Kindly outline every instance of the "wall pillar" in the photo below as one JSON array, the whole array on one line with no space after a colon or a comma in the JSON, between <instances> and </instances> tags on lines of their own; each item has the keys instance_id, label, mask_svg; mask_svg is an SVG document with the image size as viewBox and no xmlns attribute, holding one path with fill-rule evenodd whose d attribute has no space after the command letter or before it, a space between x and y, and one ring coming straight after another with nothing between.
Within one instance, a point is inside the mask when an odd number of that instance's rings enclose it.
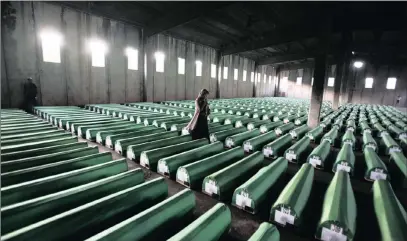
<instances>
[{"instance_id":1,"label":"wall pillar","mask_svg":"<svg viewBox=\"0 0 407 241\"><path fill-rule=\"evenodd\" d=\"M319 124L320 118L320 113L322 105L323 97L326 67L326 60L327 58L325 54L320 54L315 59L314 82L312 88L310 105L308 117L308 123L307 123L310 128L315 128Z\"/></svg>"},{"instance_id":2,"label":"wall pillar","mask_svg":"<svg viewBox=\"0 0 407 241\"><path fill-rule=\"evenodd\" d=\"M340 59L336 67L335 80L334 91L334 95L332 108L335 110L337 110L339 106L339 100L341 88L342 78L343 67L344 67L343 59Z\"/></svg>"},{"instance_id":3,"label":"wall pillar","mask_svg":"<svg viewBox=\"0 0 407 241\"><path fill-rule=\"evenodd\" d=\"M222 76L221 77L222 69L221 62L222 56L222 52L218 51L217 50L216 57L216 63L215 63L217 67L216 72L216 91L216 99L219 99L220 97L220 80Z\"/></svg>"}]
</instances>

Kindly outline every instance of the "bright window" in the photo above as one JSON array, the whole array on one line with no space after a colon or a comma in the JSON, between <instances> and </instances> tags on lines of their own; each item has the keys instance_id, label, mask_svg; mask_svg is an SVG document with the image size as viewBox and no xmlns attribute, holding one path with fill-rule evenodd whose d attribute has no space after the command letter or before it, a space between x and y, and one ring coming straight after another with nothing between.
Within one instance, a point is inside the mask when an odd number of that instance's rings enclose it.
<instances>
[{"instance_id":1,"label":"bright window","mask_svg":"<svg viewBox=\"0 0 407 241\"><path fill-rule=\"evenodd\" d=\"M269 84L273 83L272 82L272 76L270 74L269 79Z\"/></svg>"},{"instance_id":2,"label":"bright window","mask_svg":"<svg viewBox=\"0 0 407 241\"><path fill-rule=\"evenodd\" d=\"M336 80L332 77L329 77L328 80L328 87L333 87L334 85L334 80Z\"/></svg>"},{"instance_id":3,"label":"bright window","mask_svg":"<svg viewBox=\"0 0 407 241\"><path fill-rule=\"evenodd\" d=\"M282 92L286 92L288 88L288 77L283 77L281 83L281 90Z\"/></svg>"},{"instance_id":4,"label":"bright window","mask_svg":"<svg viewBox=\"0 0 407 241\"><path fill-rule=\"evenodd\" d=\"M267 79L267 75L265 73L264 75L264 83L266 83Z\"/></svg>"},{"instance_id":5,"label":"bright window","mask_svg":"<svg viewBox=\"0 0 407 241\"><path fill-rule=\"evenodd\" d=\"M228 78L228 67L224 67L223 74L223 78L226 79Z\"/></svg>"},{"instance_id":6,"label":"bright window","mask_svg":"<svg viewBox=\"0 0 407 241\"><path fill-rule=\"evenodd\" d=\"M128 47L127 49L126 47L126 54L128 58L128 69L133 70L138 70L138 50L133 48Z\"/></svg>"},{"instance_id":7,"label":"bright window","mask_svg":"<svg viewBox=\"0 0 407 241\"><path fill-rule=\"evenodd\" d=\"M216 78L216 65L215 64L211 64L211 78Z\"/></svg>"},{"instance_id":8,"label":"bright window","mask_svg":"<svg viewBox=\"0 0 407 241\"><path fill-rule=\"evenodd\" d=\"M397 79L393 77L391 77L387 79L386 89L395 89L396 85Z\"/></svg>"},{"instance_id":9,"label":"bright window","mask_svg":"<svg viewBox=\"0 0 407 241\"><path fill-rule=\"evenodd\" d=\"M155 56L156 64L156 72L164 72L164 61L165 57L164 53L160 52L157 52L153 55Z\"/></svg>"},{"instance_id":10,"label":"bright window","mask_svg":"<svg viewBox=\"0 0 407 241\"><path fill-rule=\"evenodd\" d=\"M257 75L257 82L260 82L261 80L261 74L259 72Z\"/></svg>"},{"instance_id":11,"label":"bright window","mask_svg":"<svg viewBox=\"0 0 407 241\"><path fill-rule=\"evenodd\" d=\"M313 86L313 84L314 78L312 78L311 82L311 86Z\"/></svg>"},{"instance_id":12,"label":"bright window","mask_svg":"<svg viewBox=\"0 0 407 241\"><path fill-rule=\"evenodd\" d=\"M245 70L243 70L243 81L246 81L247 79L247 71Z\"/></svg>"},{"instance_id":13,"label":"bright window","mask_svg":"<svg viewBox=\"0 0 407 241\"><path fill-rule=\"evenodd\" d=\"M373 84L373 81L374 79L370 77L369 77L365 79L365 88L372 88Z\"/></svg>"},{"instance_id":14,"label":"bright window","mask_svg":"<svg viewBox=\"0 0 407 241\"><path fill-rule=\"evenodd\" d=\"M202 77L202 62L200 61L196 61L196 76L200 77L201 75Z\"/></svg>"},{"instance_id":15,"label":"bright window","mask_svg":"<svg viewBox=\"0 0 407 241\"><path fill-rule=\"evenodd\" d=\"M178 74L184 75L185 73L185 59L183 58L178 58Z\"/></svg>"},{"instance_id":16,"label":"bright window","mask_svg":"<svg viewBox=\"0 0 407 241\"><path fill-rule=\"evenodd\" d=\"M255 75L254 72L251 72L251 76L250 79L251 77L251 82L254 82Z\"/></svg>"},{"instance_id":17,"label":"bright window","mask_svg":"<svg viewBox=\"0 0 407 241\"><path fill-rule=\"evenodd\" d=\"M62 37L59 33L55 32L51 32L46 31L41 34L42 44L43 61L46 62L61 63L60 53L60 49L62 42Z\"/></svg>"},{"instance_id":18,"label":"bright window","mask_svg":"<svg viewBox=\"0 0 407 241\"><path fill-rule=\"evenodd\" d=\"M296 85L302 85L302 77L297 77L296 81Z\"/></svg>"},{"instance_id":19,"label":"bright window","mask_svg":"<svg viewBox=\"0 0 407 241\"><path fill-rule=\"evenodd\" d=\"M238 80L238 69L235 68L234 71L234 80Z\"/></svg>"},{"instance_id":20,"label":"bright window","mask_svg":"<svg viewBox=\"0 0 407 241\"><path fill-rule=\"evenodd\" d=\"M105 43L101 40L97 39L94 39L89 42L90 48L92 55L92 66L95 67L105 67L105 54L107 50L107 47Z\"/></svg>"}]
</instances>

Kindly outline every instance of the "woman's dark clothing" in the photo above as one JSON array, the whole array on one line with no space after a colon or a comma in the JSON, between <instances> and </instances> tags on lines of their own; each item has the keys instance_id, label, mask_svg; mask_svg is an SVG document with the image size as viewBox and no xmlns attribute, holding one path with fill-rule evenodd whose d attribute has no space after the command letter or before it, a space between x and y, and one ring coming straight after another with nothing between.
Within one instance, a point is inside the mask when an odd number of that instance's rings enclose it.
<instances>
[{"instance_id":1,"label":"woman's dark clothing","mask_svg":"<svg viewBox=\"0 0 407 241\"><path fill-rule=\"evenodd\" d=\"M203 138L207 138L209 141L209 135L208 122L207 117L210 113L209 107L206 99L202 98L199 98L196 100L200 111L199 114L197 121L194 127L191 131L192 139L194 140Z\"/></svg>"}]
</instances>

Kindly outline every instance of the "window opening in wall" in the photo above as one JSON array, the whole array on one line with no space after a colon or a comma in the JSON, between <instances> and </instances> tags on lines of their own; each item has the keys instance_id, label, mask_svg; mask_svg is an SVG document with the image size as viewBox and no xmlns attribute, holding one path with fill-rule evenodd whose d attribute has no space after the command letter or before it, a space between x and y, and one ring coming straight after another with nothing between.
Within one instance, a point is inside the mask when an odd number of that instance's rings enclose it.
<instances>
[{"instance_id":1,"label":"window opening in wall","mask_svg":"<svg viewBox=\"0 0 407 241\"><path fill-rule=\"evenodd\" d=\"M164 53L160 52L157 52L153 55L155 56L156 64L156 72L164 72L164 63L165 57Z\"/></svg>"},{"instance_id":2,"label":"window opening in wall","mask_svg":"<svg viewBox=\"0 0 407 241\"><path fill-rule=\"evenodd\" d=\"M234 71L234 80L238 80L238 69L235 68Z\"/></svg>"},{"instance_id":3,"label":"window opening in wall","mask_svg":"<svg viewBox=\"0 0 407 241\"><path fill-rule=\"evenodd\" d=\"M329 77L328 80L328 87L333 87L334 85L334 80L336 80L332 77Z\"/></svg>"},{"instance_id":4,"label":"window opening in wall","mask_svg":"<svg viewBox=\"0 0 407 241\"><path fill-rule=\"evenodd\" d=\"M89 43L92 56L92 66L95 67L105 67L105 54L107 51L107 47L104 41L97 39L91 39Z\"/></svg>"},{"instance_id":5,"label":"window opening in wall","mask_svg":"<svg viewBox=\"0 0 407 241\"><path fill-rule=\"evenodd\" d=\"M243 70L243 81L245 82L247 79L247 71L245 70Z\"/></svg>"},{"instance_id":6,"label":"window opening in wall","mask_svg":"<svg viewBox=\"0 0 407 241\"><path fill-rule=\"evenodd\" d=\"M396 85L397 79L393 77L389 77L387 80L386 89L395 89Z\"/></svg>"},{"instance_id":7,"label":"window opening in wall","mask_svg":"<svg viewBox=\"0 0 407 241\"><path fill-rule=\"evenodd\" d=\"M215 64L211 64L211 78L216 78L216 65Z\"/></svg>"},{"instance_id":8,"label":"window opening in wall","mask_svg":"<svg viewBox=\"0 0 407 241\"><path fill-rule=\"evenodd\" d=\"M269 79L269 84L273 83L272 82L272 76L270 74Z\"/></svg>"},{"instance_id":9,"label":"window opening in wall","mask_svg":"<svg viewBox=\"0 0 407 241\"><path fill-rule=\"evenodd\" d=\"M373 78L369 77L365 79L365 88L372 88L373 84Z\"/></svg>"},{"instance_id":10,"label":"window opening in wall","mask_svg":"<svg viewBox=\"0 0 407 241\"><path fill-rule=\"evenodd\" d=\"M196 60L196 76L200 77L201 75L202 77L202 62L198 60L197 62Z\"/></svg>"},{"instance_id":11,"label":"window opening in wall","mask_svg":"<svg viewBox=\"0 0 407 241\"><path fill-rule=\"evenodd\" d=\"M296 81L296 85L302 85L302 77L297 77Z\"/></svg>"},{"instance_id":12,"label":"window opening in wall","mask_svg":"<svg viewBox=\"0 0 407 241\"><path fill-rule=\"evenodd\" d=\"M251 72L251 76L250 79L251 77L251 82L254 82L255 75L254 72Z\"/></svg>"},{"instance_id":13,"label":"window opening in wall","mask_svg":"<svg viewBox=\"0 0 407 241\"><path fill-rule=\"evenodd\" d=\"M312 78L311 82L311 86L313 86L313 84L314 78Z\"/></svg>"},{"instance_id":14,"label":"window opening in wall","mask_svg":"<svg viewBox=\"0 0 407 241\"><path fill-rule=\"evenodd\" d=\"M224 67L223 72L223 78L226 79L228 78L228 67Z\"/></svg>"},{"instance_id":15,"label":"window opening in wall","mask_svg":"<svg viewBox=\"0 0 407 241\"><path fill-rule=\"evenodd\" d=\"M126 54L128 58L128 69L133 70L138 70L138 50L130 47L127 47L126 50Z\"/></svg>"},{"instance_id":16,"label":"window opening in wall","mask_svg":"<svg viewBox=\"0 0 407 241\"><path fill-rule=\"evenodd\" d=\"M222 80L221 71L221 67L219 67L218 70L218 81L221 81Z\"/></svg>"},{"instance_id":17,"label":"window opening in wall","mask_svg":"<svg viewBox=\"0 0 407 241\"><path fill-rule=\"evenodd\" d=\"M264 75L264 83L266 83L267 79L267 75L265 73Z\"/></svg>"},{"instance_id":18,"label":"window opening in wall","mask_svg":"<svg viewBox=\"0 0 407 241\"><path fill-rule=\"evenodd\" d=\"M257 82L260 82L261 80L261 73L257 73Z\"/></svg>"},{"instance_id":19,"label":"window opening in wall","mask_svg":"<svg viewBox=\"0 0 407 241\"><path fill-rule=\"evenodd\" d=\"M178 58L178 74L184 75L185 73L185 59L183 58Z\"/></svg>"},{"instance_id":20,"label":"window opening in wall","mask_svg":"<svg viewBox=\"0 0 407 241\"><path fill-rule=\"evenodd\" d=\"M281 83L281 90L282 92L286 92L288 88L288 77L283 77Z\"/></svg>"},{"instance_id":21,"label":"window opening in wall","mask_svg":"<svg viewBox=\"0 0 407 241\"><path fill-rule=\"evenodd\" d=\"M144 76L146 80L147 78L147 56L145 53L144 58Z\"/></svg>"},{"instance_id":22,"label":"window opening in wall","mask_svg":"<svg viewBox=\"0 0 407 241\"><path fill-rule=\"evenodd\" d=\"M41 36L43 59L44 62L61 63L60 52L60 48L62 44L62 35L57 32L51 31L43 31L40 36Z\"/></svg>"}]
</instances>

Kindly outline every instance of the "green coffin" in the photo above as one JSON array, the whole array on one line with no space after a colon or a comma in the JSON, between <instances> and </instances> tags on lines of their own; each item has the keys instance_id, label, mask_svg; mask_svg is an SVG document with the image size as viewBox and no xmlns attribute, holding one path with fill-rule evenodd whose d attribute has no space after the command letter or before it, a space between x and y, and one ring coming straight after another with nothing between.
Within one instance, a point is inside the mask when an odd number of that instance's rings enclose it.
<instances>
[{"instance_id":1,"label":"green coffin","mask_svg":"<svg viewBox=\"0 0 407 241\"><path fill-rule=\"evenodd\" d=\"M386 133L382 133L381 138L381 142L380 144L385 151L385 155L389 155L393 152L402 152L402 150L401 148L390 135L391 134Z\"/></svg>"},{"instance_id":2,"label":"green coffin","mask_svg":"<svg viewBox=\"0 0 407 241\"><path fill-rule=\"evenodd\" d=\"M144 151L155 149L171 145L173 145L190 141L192 141L192 136L190 135L185 135L183 136L176 136L159 140L141 143L140 144L132 145L127 146L127 150L126 153L127 157L131 160L139 160L141 153Z\"/></svg>"},{"instance_id":3,"label":"green coffin","mask_svg":"<svg viewBox=\"0 0 407 241\"><path fill-rule=\"evenodd\" d=\"M375 123L373 126L374 128L377 132L377 137L382 137L383 132L384 133L388 133L386 129L381 125L380 126L379 122Z\"/></svg>"},{"instance_id":4,"label":"green coffin","mask_svg":"<svg viewBox=\"0 0 407 241\"><path fill-rule=\"evenodd\" d=\"M157 168L157 172L162 175L173 178L177 177L176 176L177 170L180 166L188 164L199 160L219 153L224 150L222 142L216 142L209 144L203 146L182 152L177 154L162 158L158 161Z\"/></svg>"},{"instance_id":5,"label":"green coffin","mask_svg":"<svg viewBox=\"0 0 407 241\"><path fill-rule=\"evenodd\" d=\"M292 137L292 138L296 140L296 139L300 139L301 138L309 131L309 127L307 125L303 125L301 126L296 128L289 131L289 133Z\"/></svg>"},{"instance_id":6,"label":"green coffin","mask_svg":"<svg viewBox=\"0 0 407 241\"><path fill-rule=\"evenodd\" d=\"M225 204L219 203L210 209L193 222L178 233L169 239L167 241L192 241L190 240L199 241L218 241L221 237L224 234L228 231L231 224L231 213L228 207Z\"/></svg>"},{"instance_id":7,"label":"green coffin","mask_svg":"<svg viewBox=\"0 0 407 241\"><path fill-rule=\"evenodd\" d=\"M324 134L323 133L324 128L322 126L318 126L316 127L307 133L306 136L308 136L311 140L312 142L316 142L319 138L320 137Z\"/></svg>"},{"instance_id":8,"label":"green coffin","mask_svg":"<svg viewBox=\"0 0 407 241\"><path fill-rule=\"evenodd\" d=\"M353 150L352 145L348 143L345 143L340 150L334 162L332 171L335 172L342 170L347 172L351 174L353 174L355 162L355 156Z\"/></svg>"},{"instance_id":9,"label":"green coffin","mask_svg":"<svg viewBox=\"0 0 407 241\"><path fill-rule=\"evenodd\" d=\"M1 141L17 141L20 139L31 137L36 137L41 138L46 137L50 135L61 133L65 133L63 131L52 128L54 129L46 130L42 130L37 132L25 133L18 134L12 135L3 135L3 133L1 133Z\"/></svg>"},{"instance_id":10,"label":"green coffin","mask_svg":"<svg viewBox=\"0 0 407 241\"><path fill-rule=\"evenodd\" d=\"M236 146L241 146L245 140L247 140L256 136L260 135L260 133L259 129L255 129L250 131L245 131L245 132L230 136L225 139L225 147L230 148L232 148Z\"/></svg>"},{"instance_id":11,"label":"green coffin","mask_svg":"<svg viewBox=\"0 0 407 241\"><path fill-rule=\"evenodd\" d=\"M389 179L389 174L386 166L374 150L375 149L369 148L365 148L363 152L366 164L366 169L364 178L369 181L373 181L383 179L385 180Z\"/></svg>"},{"instance_id":12,"label":"green coffin","mask_svg":"<svg viewBox=\"0 0 407 241\"><path fill-rule=\"evenodd\" d=\"M309 164L305 162L299 170L286 186L281 193L276 201L272 206L270 212L270 221L272 221L283 226L285 226L287 223L295 226L299 226L301 222L301 215L304 208L307 202L311 192L314 175L314 168Z\"/></svg>"},{"instance_id":13,"label":"green coffin","mask_svg":"<svg viewBox=\"0 0 407 241\"><path fill-rule=\"evenodd\" d=\"M159 160L165 157L171 156L175 154L203 146L209 143L207 139L198 139L200 140L196 140L192 141L164 147L150 150L146 151L143 151L140 156L140 165L141 165L152 170L156 171Z\"/></svg>"},{"instance_id":14,"label":"green coffin","mask_svg":"<svg viewBox=\"0 0 407 241\"><path fill-rule=\"evenodd\" d=\"M59 138L69 137L72 136L70 133L64 132L57 132L59 133L48 134L50 135L45 135L37 137L37 136L22 138L13 140L9 140L1 141L1 145L2 147L19 145L26 144L35 143L37 142L49 140Z\"/></svg>"},{"instance_id":15,"label":"green coffin","mask_svg":"<svg viewBox=\"0 0 407 241\"><path fill-rule=\"evenodd\" d=\"M396 183L400 184L403 188L407 188L407 158L400 152L392 152L390 155L390 163L392 178L395 182Z\"/></svg>"},{"instance_id":16,"label":"green coffin","mask_svg":"<svg viewBox=\"0 0 407 241\"><path fill-rule=\"evenodd\" d=\"M269 143L277 138L277 136L275 132L271 131L272 132L267 132L265 133L244 141L243 146L245 152L250 153L256 151L262 150L263 146Z\"/></svg>"},{"instance_id":17,"label":"green coffin","mask_svg":"<svg viewBox=\"0 0 407 241\"><path fill-rule=\"evenodd\" d=\"M308 117L306 116L305 116L295 119L294 123L296 126L300 126L301 125L306 124L306 123L308 119Z\"/></svg>"},{"instance_id":18,"label":"green coffin","mask_svg":"<svg viewBox=\"0 0 407 241\"><path fill-rule=\"evenodd\" d=\"M259 227L256 231L248 240L249 241L280 241L280 234L276 226L266 222L262 222Z\"/></svg>"},{"instance_id":19,"label":"green coffin","mask_svg":"<svg viewBox=\"0 0 407 241\"><path fill-rule=\"evenodd\" d=\"M165 199L168 190L167 185L162 179L157 179L128 188L67 211L37 223L25 227L3 236L2 239L7 240L84 240L110 226L115 222L120 221L133 214L137 214L144 209L153 205ZM77 220L81 220L79 226Z\"/></svg>"},{"instance_id":20,"label":"green coffin","mask_svg":"<svg viewBox=\"0 0 407 241\"><path fill-rule=\"evenodd\" d=\"M310 147L310 142L311 142L310 138L309 138L305 136L290 147L284 152L284 157L290 162L298 163L299 161L303 159L304 155Z\"/></svg>"},{"instance_id":21,"label":"green coffin","mask_svg":"<svg viewBox=\"0 0 407 241\"><path fill-rule=\"evenodd\" d=\"M181 184L190 188L194 188L201 187L203 179L207 176L243 158L245 153L241 147L235 147L235 148L225 151L203 159L186 165L180 166L177 171L176 177L176 181Z\"/></svg>"},{"instance_id":22,"label":"green coffin","mask_svg":"<svg viewBox=\"0 0 407 241\"><path fill-rule=\"evenodd\" d=\"M156 230L167 228L179 222L192 212L195 206L195 196L191 190L184 190L153 206L136 215L125 220L95 235L86 241L107 241L111 240L118 241L126 241L133 240L131 241L152 240L163 240L165 239L159 231L157 234Z\"/></svg>"},{"instance_id":23,"label":"green coffin","mask_svg":"<svg viewBox=\"0 0 407 241\"><path fill-rule=\"evenodd\" d=\"M97 136L97 133L104 131L117 131L125 129L130 130L132 130L131 128L135 128L133 130L142 129L142 125L137 125L133 123L124 123L121 125L117 125L109 127L91 128L86 130L85 137L87 139L91 141L95 141Z\"/></svg>"},{"instance_id":24,"label":"green coffin","mask_svg":"<svg viewBox=\"0 0 407 241\"><path fill-rule=\"evenodd\" d=\"M355 121L351 119L352 120L348 120L347 123L346 130L349 131L347 130L354 132L356 130L356 126Z\"/></svg>"},{"instance_id":25,"label":"green coffin","mask_svg":"<svg viewBox=\"0 0 407 241\"><path fill-rule=\"evenodd\" d=\"M260 169L258 172L247 181L235 190L232 199L232 204L240 209L244 210L250 213L257 213L259 205L265 200L274 184L282 174L286 171L288 163L284 158L281 157L269 165Z\"/></svg>"},{"instance_id":26,"label":"green coffin","mask_svg":"<svg viewBox=\"0 0 407 241\"><path fill-rule=\"evenodd\" d=\"M285 124L281 121L277 122L273 122L268 124L261 125L260 127L260 131L261 133L265 133L273 130L280 126L284 125Z\"/></svg>"},{"instance_id":27,"label":"green coffin","mask_svg":"<svg viewBox=\"0 0 407 241\"><path fill-rule=\"evenodd\" d=\"M1 131L1 136L10 136L22 134L31 134L29 133L44 131L55 130L55 127L54 127L50 125L43 125L45 126L32 127L24 128L20 128L15 130L7 131Z\"/></svg>"},{"instance_id":28,"label":"green coffin","mask_svg":"<svg viewBox=\"0 0 407 241\"><path fill-rule=\"evenodd\" d=\"M363 139L363 145L362 150L365 150L366 148L370 148L374 150L374 151L378 151L378 146L375 140L371 134L370 132L366 131L364 133L363 131L363 136L362 141Z\"/></svg>"},{"instance_id":29,"label":"green coffin","mask_svg":"<svg viewBox=\"0 0 407 241\"><path fill-rule=\"evenodd\" d=\"M295 128L295 127L294 123L290 123L292 122L285 124L284 124L276 128L275 131L278 136L285 135L283 134L289 133L289 131Z\"/></svg>"},{"instance_id":30,"label":"green coffin","mask_svg":"<svg viewBox=\"0 0 407 241\"><path fill-rule=\"evenodd\" d=\"M275 159L276 158L280 155L291 145L292 141L291 135L290 134L286 134L276 139L270 143L264 146L262 152L263 150L264 157L269 158Z\"/></svg>"},{"instance_id":31,"label":"green coffin","mask_svg":"<svg viewBox=\"0 0 407 241\"><path fill-rule=\"evenodd\" d=\"M311 164L314 168L320 169L324 169L325 163L331 151L331 143L327 140L323 140L311 153L308 157L307 160L307 162Z\"/></svg>"},{"instance_id":32,"label":"green coffin","mask_svg":"<svg viewBox=\"0 0 407 241\"><path fill-rule=\"evenodd\" d=\"M160 127L166 129L166 130L170 130L172 125L179 124L183 123L183 124L187 125L189 123L190 119L184 119L182 120L176 120L164 122L160 124Z\"/></svg>"},{"instance_id":33,"label":"green coffin","mask_svg":"<svg viewBox=\"0 0 407 241\"><path fill-rule=\"evenodd\" d=\"M374 209L378 223L381 234L381 240L384 241L407 240L407 214L405 210L400 202L397 198L391 186L388 181L382 180L378 180L373 183L373 199Z\"/></svg>"},{"instance_id":34,"label":"green coffin","mask_svg":"<svg viewBox=\"0 0 407 241\"><path fill-rule=\"evenodd\" d=\"M6 206L1 208L2 224L2 234L7 233L40 221L68 210L111 194L144 182L144 172L139 168L131 170L115 175L69 189L32 199L12 205Z\"/></svg>"},{"instance_id":35,"label":"green coffin","mask_svg":"<svg viewBox=\"0 0 407 241\"><path fill-rule=\"evenodd\" d=\"M106 129L119 126L130 126L131 124L131 123L124 121L120 121L122 122L111 123L103 124L85 125L78 125L76 134L77 132L78 137L86 137L86 134L87 130L92 129L99 129L106 128Z\"/></svg>"},{"instance_id":36,"label":"green coffin","mask_svg":"<svg viewBox=\"0 0 407 241\"><path fill-rule=\"evenodd\" d=\"M315 236L317 239L324 240L353 240L356 230L356 214L357 212L356 203L348 173L344 171L337 171L325 194L322 210L321 218L318 224Z\"/></svg>"},{"instance_id":37,"label":"green coffin","mask_svg":"<svg viewBox=\"0 0 407 241\"><path fill-rule=\"evenodd\" d=\"M351 145L353 149L355 149L356 143L356 139L354 135L353 131L347 130L343 136L342 138L341 145L342 146L346 145L344 144L349 144Z\"/></svg>"},{"instance_id":38,"label":"green coffin","mask_svg":"<svg viewBox=\"0 0 407 241\"><path fill-rule=\"evenodd\" d=\"M268 120L254 120L252 121L247 124L247 128L248 130L252 130L256 128L258 128L262 125L272 123Z\"/></svg>"},{"instance_id":39,"label":"green coffin","mask_svg":"<svg viewBox=\"0 0 407 241\"><path fill-rule=\"evenodd\" d=\"M202 192L206 194L219 200L223 200L231 196L236 188L240 185L258 169L261 167L263 160L263 156L261 152L256 152L239 161L210 175L205 177L202 184Z\"/></svg>"},{"instance_id":40,"label":"green coffin","mask_svg":"<svg viewBox=\"0 0 407 241\"><path fill-rule=\"evenodd\" d=\"M20 151L36 149L46 147L58 145L60 145L72 143L76 143L77 141L77 137L68 136L70 137L58 138L53 138L49 140L41 141L36 142L9 146L1 147L1 152L2 154L16 152Z\"/></svg>"},{"instance_id":41,"label":"green coffin","mask_svg":"<svg viewBox=\"0 0 407 241\"><path fill-rule=\"evenodd\" d=\"M156 129L158 128L150 126L146 127L142 125L133 125L133 126L125 128L118 128L115 130L109 129L111 130L105 131L100 131L96 133L96 142L101 144L104 145L105 145L105 141L107 137L107 136L114 135L125 134L139 131L143 131Z\"/></svg>"},{"instance_id":42,"label":"green coffin","mask_svg":"<svg viewBox=\"0 0 407 241\"><path fill-rule=\"evenodd\" d=\"M336 126L334 127L322 137L321 142L325 140L329 141L330 145L334 147L335 141L338 137L338 134L339 130Z\"/></svg>"},{"instance_id":43,"label":"green coffin","mask_svg":"<svg viewBox=\"0 0 407 241\"><path fill-rule=\"evenodd\" d=\"M138 129L134 131L120 134L108 135L105 140L105 146L112 149L116 146L118 140L125 140L127 139L134 138L147 135L166 132L164 129L160 128L150 129L144 130L144 128L140 129Z\"/></svg>"},{"instance_id":44,"label":"green coffin","mask_svg":"<svg viewBox=\"0 0 407 241\"><path fill-rule=\"evenodd\" d=\"M235 128L227 130L220 131L218 132L210 133L210 142L214 142L219 141L224 142L227 137L247 131L248 130L244 127L239 127L241 128Z\"/></svg>"}]
</instances>

